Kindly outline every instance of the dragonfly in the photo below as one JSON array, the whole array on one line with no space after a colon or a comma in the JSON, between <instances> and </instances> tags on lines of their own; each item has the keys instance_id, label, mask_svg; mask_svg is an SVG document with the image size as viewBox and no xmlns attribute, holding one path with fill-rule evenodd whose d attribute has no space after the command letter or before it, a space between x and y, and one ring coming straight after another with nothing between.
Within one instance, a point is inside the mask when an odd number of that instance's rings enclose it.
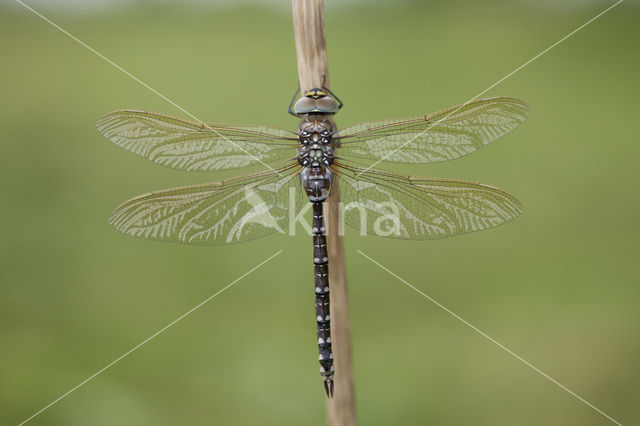
<instances>
[{"instance_id":1,"label":"dragonfly","mask_svg":"<svg viewBox=\"0 0 640 426\"><path fill-rule=\"evenodd\" d=\"M507 192L492 186L461 180L407 176L370 167L380 162L401 163L433 163L456 159L476 151L520 125L530 114L526 102L510 97L498 97L476 100L431 114L399 119L369 122L338 129L333 118L343 106L342 101L324 85L307 90L298 98L299 88L289 104L288 112L300 120L296 131L258 125L232 125L198 122L147 111L121 110L106 114L97 123L98 130L113 143L133 153L169 168L206 172L262 166L263 170L222 181L155 191L135 197L118 206L109 217L110 224L118 231L141 238L199 245L221 245L252 240L285 231L291 224L291 209L311 204L315 303L320 371L326 394L330 399L334 392L334 367L331 336L329 265L323 206L333 187L337 186L344 206L341 213L343 222L365 233L401 239L424 240L437 239L495 227L515 219L522 211L520 202Z\"/></svg>"}]
</instances>

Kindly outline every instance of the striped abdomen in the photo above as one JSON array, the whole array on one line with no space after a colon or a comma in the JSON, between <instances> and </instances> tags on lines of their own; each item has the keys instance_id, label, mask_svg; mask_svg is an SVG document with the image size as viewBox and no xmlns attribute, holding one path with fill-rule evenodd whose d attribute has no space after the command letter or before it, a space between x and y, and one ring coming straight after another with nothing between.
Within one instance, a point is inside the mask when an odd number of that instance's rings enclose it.
<instances>
[{"instance_id":1,"label":"striped abdomen","mask_svg":"<svg viewBox=\"0 0 640 426\"><path fill-rule=\"evenodd\" d=\"M331 397L333 393L334 381L333 382L334 372L330 325L330 302L329 295L330 291L328 273L328 255L326 241L326 230L324 225L323 210L323 204L317 202L313 204L313 219L312 224L314 263L315 293L316 314L320 369L327 395Z\"/></svg>"}]
</instances>

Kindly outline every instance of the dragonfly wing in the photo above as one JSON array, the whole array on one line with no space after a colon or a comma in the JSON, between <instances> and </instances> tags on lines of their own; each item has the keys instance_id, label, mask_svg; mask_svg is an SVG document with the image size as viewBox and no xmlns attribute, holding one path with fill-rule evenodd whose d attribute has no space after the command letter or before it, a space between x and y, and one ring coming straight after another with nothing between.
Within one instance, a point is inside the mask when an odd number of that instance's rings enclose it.
<instances>
[{"instance_id":1,"label":"dragonfly wing","mask_svg":"<svg viewBox=\"0 0 640 426\"><path fill-rule=\"evenodd\" d=\"M138 196L117 207L110 217L110 223L116 229L126 234L142 238L193 244L210 245L227 244L255 239L277 232L284 232L289 222L289 200L294 196L300 199L300 194L294 192L301 191L298 176L298 167L293 167L277 172L265 172L233 180L164 190Z\"/></svg>"},{"instance_id":2,"label":"dragonfly wing","mask_svg":"<svg viewBox=\"0 0 640 426\"><path fill-rule=\"evenodd\" d=\"M340 142L338 156L350 157L406 163L429 163L450 160L472 153L515 128L529 116L529 107L524 101L507 97L497 97L488 99L478 100L457 106L429 115L402 119L364 123L339 130L335 136Z\"/></svg>"},{"instance_id":3,"label":"dragonfly wing","mask_svg":"<svg viewBox=\"0 0 640 426\"><path fill-rule=\"evenodd\" d=\"M342 200L344 222L364 233L403 239L437 239L486 229L500 225L515 219L522 211L518 200L506 192L491 186L466 181L404 176L372 169L367 170L343 165L337 169Z\"/></svg>"},{"instance_id":4,"label":"dragonfly wing","mask_svg":"<svg viewBox=\"0 0 640 426\"><path fill-rule=\"evenodd\" d=\"M164 166L193 171L210 171L237 168L264 163L275 163L294 158L296 154L297 138L296 134L282 129L256 126L231 126L209 123L200 123L151 112L128 110L109 112L97 122L98 129L106 138L125 149Z\"/></svg>"}]
</instances>

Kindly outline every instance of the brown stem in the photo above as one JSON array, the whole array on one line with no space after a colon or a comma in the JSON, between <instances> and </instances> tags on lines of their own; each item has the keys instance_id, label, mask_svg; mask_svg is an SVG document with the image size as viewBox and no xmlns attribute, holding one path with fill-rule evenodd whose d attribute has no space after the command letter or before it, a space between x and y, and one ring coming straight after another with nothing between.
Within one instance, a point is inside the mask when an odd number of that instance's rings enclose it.
<instances>
[{"instance_id":1,"label":"brown stem","mask_svg":"<svg viewBox=\"0 0 640 426\"><path fill-rule=\"evenodd\" d=\"M338 211L339 195L337 176L335 176L325 210L325 216L327 220L327 240L329 256L329 271L331 314L331 329L335 366L335 390L333 398L328 399L328 425L333 426L356 426L355 402L351 352L351 344L346 282L346 273L343 238L339 233ZM329 79L324 26L324 13L323 0L292 0L294 29L300 88L302 92L311 88L322 87L323 79L325 87L329 87Z\"/></svg>"}]
</instances>

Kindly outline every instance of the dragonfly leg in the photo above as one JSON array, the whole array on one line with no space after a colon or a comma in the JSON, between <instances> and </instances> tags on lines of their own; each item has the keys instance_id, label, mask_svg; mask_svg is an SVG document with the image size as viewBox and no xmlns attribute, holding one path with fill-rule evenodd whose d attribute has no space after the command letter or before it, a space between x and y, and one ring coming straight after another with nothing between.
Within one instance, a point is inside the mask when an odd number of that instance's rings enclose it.
<instances>
[{"instance_id":1,"label":"dragonfly leg","mask_svg":"<svg viewBox=\"0 0 640 426\"><path fill-rule=\"evenodd\" d=\"M323 76L323 81L322 86L323 90L326 90L329 94L333 96L338 103L338 110L342 108L344 104L343 103L335 93L333 92L328 88L325 85L326 76L324 74Z\"/></svg>"},{"instance_id":2,"label":"dragonfly leg","mask_svg":"<svg viewBox=\"0 0 640 426\"><path fill-rule=\"evenodd\" d=\"M288 113L292 115L297 117L297 115L293 110L293 108L294 102L300 90L299 85L293 96L289 105L288 109Z\"/></svg>"}]
</instances>

